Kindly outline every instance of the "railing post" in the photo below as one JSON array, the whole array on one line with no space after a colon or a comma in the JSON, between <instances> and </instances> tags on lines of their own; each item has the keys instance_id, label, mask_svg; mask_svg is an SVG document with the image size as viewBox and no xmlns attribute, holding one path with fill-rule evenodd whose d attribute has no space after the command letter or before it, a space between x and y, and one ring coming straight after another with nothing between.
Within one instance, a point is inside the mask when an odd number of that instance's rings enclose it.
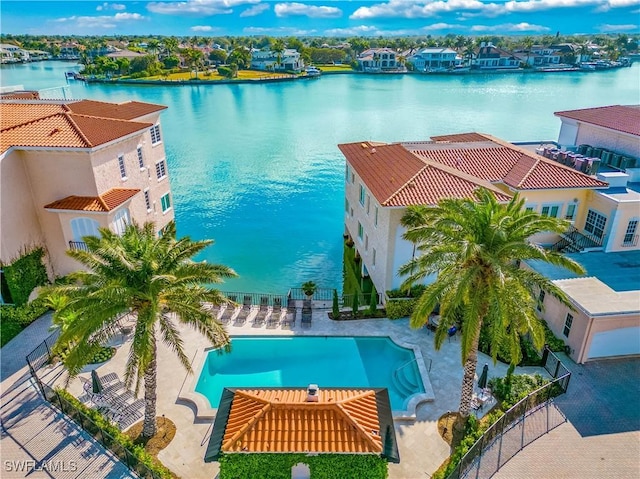
<instances>
[{"instance_id":1,"label":"railing post","mask_svg":"<svg viewBox=\"0 0 640 479\"><path fill-rule=\"evenodd\" d=\"M559 360L559 359L556 358L556 366L555 371L553 377L555 380L558 376L558 374L561 363Z\"/></svg>"},{"instance_id":2,"label":"railing post","mask_svg":"<svg viewBox=\"0 0 640 479\"><path fill-rule=\"evenodd\" d=\"M526 414L526 407L525 407L523 412L522 419L522 425L521 440L521 444L520 449L521 451L524 447L525 424Z\"/></svg>"},{"instance_id":3,"label":"railing post","mask_svg":"<svg viewBox=\"0 0 640 479\"><path fill-rule=\"evenodd\" d=\"M502 426L500 429L499 427L500 434L499 445L497 461L497 469L500 469L501 465L500 463L501 459L501 455L502 443L504 435L504 429ZM504 423L504 416L505 418L504 414L498 421L503 421Z\"/></svg>"}]
</instances>

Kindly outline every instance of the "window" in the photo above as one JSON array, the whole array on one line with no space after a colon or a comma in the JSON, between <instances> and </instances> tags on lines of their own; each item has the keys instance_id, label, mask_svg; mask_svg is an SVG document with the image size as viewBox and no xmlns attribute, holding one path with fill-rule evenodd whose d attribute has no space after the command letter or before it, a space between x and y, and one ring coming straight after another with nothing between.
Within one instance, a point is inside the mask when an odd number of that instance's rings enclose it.
<instances>
[{"instance_id":1,"label":"window","mask_svg":"<svg viewBox=\"0 0 640 479\"><path fill-rule=\"evenodd\" d=\"M156 171L157 179L159 180L163 179L166 175L166 168L165 161L164 159L156 163Z\"/></svg>"},{"instance_id":2,"label":"window","mask_svg":"<svg viewBox=\"0 0 640 479\"><path fill-rule=\"evenodd\" d=\"M349 213L350 205L348 199L345 198L345 212L348 213Z\"/></svg>"},{"instance_id":3,"label":"window","mask_svg":"<svg viewBox=\"0 0 640 479\"><path fill-rule=\"evenodd\" d=\"M602 238L604 234L604 229L606 224L607 218L604 216L590 209L588 212L586 220L584 229L598 238Z\"/></svg>"},{"instance_id":4,"label":"window","mask_svg":"<svg viewBox=\"0 0 640 479\"><path fill-rule=\"evenodd\" d=\"M164 213L166 212L171 208L170 195L171 194L167 193L161 197L161 202L162 212Z\"/></svg>"},{"instance_id":5,"label":"window","mask_svg":"<svg viewBox=\"0 0 640 479\"><path fill-rule=\"evenodd\" d=\"M368 235L365 235L365 251L368 251L368 244L369 242Z\"/></svg>"},{"instance_id":6,"label":"window","mask_svg":"<svg viewBox=\"0 0 640 479\"><path fill-rule=\"evenodd\" d=\"M526 206L525 209L525 211L535 211L535 207L533 206Z\"/></svg>"},{"instance_id":7,"label":"window","mask_svg":"<svg viewBox=\"0 0 640 479\"><path fill-rule=\"evenodd\" d=\"M149 212L150 212L152 208L151 206L150 193L148 189L144 191L144 195L145 205L148 213Z\"/></svg>"},{"instance_id":8,"label":"window","mask_svg":"<svg viewBox=\"0 0 640 479\"><path fill-rule=\"evenodd\" d=\"M569 313L567 313L563 331L563 335L568 338L571 329L573 318L573 316Z\"/></svg>"},{"instance_id":9,"label":"window","mask_svg":"<svg viewBox=\"0 0 640 479\"><path fill-rule=\"evenodd\" d=\"M376 264L376 250L374 247L372 250L372 265L375 266Z\"/></svg>"},{"instance_id":10,"label":"window","mask_svg":"<svg viewBox=\"0 0 640 479\"><path fill-rule=\"evenodd\" d=\"M543 306L545 297L546 294L544 290L541 290L539 294L537 306L537 310L541 312L543 310Z\"/></svg>"},{"instance_id":11,"label":"window","mask_svg":"<svg viewBox=\"0 0 640 479\"><path fill-rule=\"evenodd\" d=\"M625 245L630 245L634 243L634 236L635 236L638 224L638 219L634 219L629 221L623 241L624 246Z\"/></svg>"},{"instance_id":12,"label":"window","mask_svg":"<svg viewBox=\"0 0 640 479\"><path fill-rule=\"evenodd\" d=\"M362 184L361 186L360 184L359 197L359 201L362 206L366 205L365 204L365 189Z\"/></svg>"},{"instance_id":13,"label":"window","mask_svg":"<svg viewBox=\"0 0 640 479\"><path fill-rule=\"evenodd\" d=\"M364 233L362 224L359 221L358 223L358 237L361 241L363 238Z\"/></svg>"},{"instance_id":14,"label":"window","mask_svg":"<svg viewBox=\"0 0 640 479\"><path fill-rule=\"evenodd\" d=\"M118 163L121 176L121 177L123 180L127 178L125 165L124 161L124 157L123 155L119 155L118 158Z\"/></svg>"},{"instance_id":15,"label":"window","mask_svg":"<svg viewBox=\"0 0 640 479\"><path fill-rule=\"evenodd\" d=\"M353 208L350 208L350 216L353 217L354 213L354 212Z\"/></svg>"},{"instance_id":16,"label":"window","mask_svg":"<svg viewBox=\"0 0 640 479\"><path fill-rule=\"evenodd\" d=\"M565 219L571 221L575 220L575 214L577 206L575 203L574 204L570 204L567 206L567 210L565 215Z\"/></svg>"},{"instance_id":17,"label":"window","mask_svg":"<svg viewBox=\"0 0 640 479\"><path fill-rule=\"evenodd\" d=\"M366 204L366 214L369 215L370 211L370 204L371 200L370 195L367 195Z\"/></svg>"},{"instance_id":18,"label":"window","mask_svg":"<svg viewBox=\"0 0 640 479\"><path fill-rule=\"evenodd\" d=\"M542 216L547 216L556 218L557 216L558 218L558 214L560 207L560 205L544 205L546 206L542 206L541 213Z\"/></svg>"},{"instance_id":19,"label":"window","mask_svg":"<svg viewBox=\"0 0 640 479\"><path fill-rule=\"evenodd\" d=\"M377 228L378 222L378 208L379 207L375 206L374 219L374 224Z\"/></svg>"},{"instance_id":20,"label":"window","mask_svg":"<svg viewBox=\"0 0 640 479\"><path fill-rule=\"evenodd\" d=\"M138 147L137 150L137 156L139 164L140 169L144 169L145 168L143 154L142 147Z\"/></svg>"},{"instance_id":21,"label":"window","mask_svg":"<svg viewBox=\"0 0 640 479\"><path fill-rule=\"evenodd\" d=\"M348 164L346 166L345 181L348 182L349 182L350 174L350 168Z\"/></svg>"},{"instance_id":22,"label":"window","mask_svg":"<svg viewBox=\"0 0 640 479\"><path fill-rule=\"evenodd\" d=\"M160 130L159 125L155 125L150 129L151 135L152 146L160 142L161 140Z\"/></svg>"},{"instance_id":23,"label":"window","mask_svg":"<svg viewBox=\"0 0 640 479\"><path fill-rule=\"evenodd\" d=\"M70 221L73 237L75 242L82 242L85 236L92 236L99 237L99 223L93 219L87 218L75 218Z\"/></svg>"},{"instance_id":24,"label":"window","mask_svg":"<svg viewBox=\"0 0 640 479\"><path fill-rule=\"evenodd\" d=\"M123 208L117 212L114 218L114 229L115 233L121 236L124 234L127 225L131 223L130 218L129 212L127 208Z\"/></svg>"},{"instance_id":25,"label":"window","mask_svg":"<svg viewBox=\"0 0 640 479\"><path fill-rule=\"evenodd\" d=\"M353 172L351 174L351 183L353 184L355 181L355 176Z\"/></svg>"}]
</instances>

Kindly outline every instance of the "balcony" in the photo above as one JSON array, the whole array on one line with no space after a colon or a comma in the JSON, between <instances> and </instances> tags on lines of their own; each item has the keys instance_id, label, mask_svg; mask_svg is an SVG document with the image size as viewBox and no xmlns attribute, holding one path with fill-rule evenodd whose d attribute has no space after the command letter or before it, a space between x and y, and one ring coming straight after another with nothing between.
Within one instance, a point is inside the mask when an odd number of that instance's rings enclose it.
<instances>
[{"instance_id":1,"label":"balcony","mask_svg":"<svg viewBox=\"0 0 640 479\"><path fill-rule=\"evenodd\" d=\"M88 251L88 248L85 242L77 241L69 241L69 249L73 250L77 250Z\"/></svg>"},{"instance_id":2,"label":"balcony","mask_svg":"<svg viewBox=\"0 0 640 479\"><path fill-rule=\"evenodd\" d=\"M634 247L638 245L638 243L639 235L625 235L621 246L624 247Z\"/></svg>"},{"instance_id":3,"label":"balcony","mask_svg":"<svg viewBox=\"0 0 640 479\"><path fill-rule=\"evenodd\" d=\"M558 241L550 247L550 250L565 253L572 253L581 252L587 249L595 249L602 248L603 244L603 239L586 232L581 232L571 225L566 232L560 235L561 237L559 241Z\"/></svg>"}]
</instances>

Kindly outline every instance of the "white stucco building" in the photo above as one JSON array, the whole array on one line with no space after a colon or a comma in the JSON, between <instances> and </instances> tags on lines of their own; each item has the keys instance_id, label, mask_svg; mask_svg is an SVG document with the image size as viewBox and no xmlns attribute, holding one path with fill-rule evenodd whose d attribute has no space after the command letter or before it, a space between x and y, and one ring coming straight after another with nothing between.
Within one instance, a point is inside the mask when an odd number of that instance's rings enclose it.
<instances>
[{"instance_id":1,"label":"white stucco building","mask_svg":"<svg viewBox=\"0 0 640 479\"><path fill-rule=\"evenodd\" d=\"M298 51L294 49L286 49L281 53L279 54L270 50L256 50L252 51L251 68L258 70L289 71L293 71L300 72L304 67L304 63Z\"/></svg>"}]
</instances>

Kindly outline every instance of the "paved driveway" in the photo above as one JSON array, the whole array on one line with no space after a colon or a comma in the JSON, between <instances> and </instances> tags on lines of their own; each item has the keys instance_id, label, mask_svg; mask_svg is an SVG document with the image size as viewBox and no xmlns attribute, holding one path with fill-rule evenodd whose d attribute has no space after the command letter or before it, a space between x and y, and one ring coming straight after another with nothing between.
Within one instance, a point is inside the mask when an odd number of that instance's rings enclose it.
<instances>
[{"instance_id":1,"label":"paved driveway","mask_svg":"<svg viewBox=\"0 0 640 479\"><path fill-rule=\"evenodd\" d=\"M640 359L603 360L582 365L577 365L564 356L563 363L573 371L568 393L556 399L556 403L569 421L540 438L511 459L493 478L497 479L536 479L549 478L584 479L616 479L640 477Z\"/></svg>"}]
</instances>

